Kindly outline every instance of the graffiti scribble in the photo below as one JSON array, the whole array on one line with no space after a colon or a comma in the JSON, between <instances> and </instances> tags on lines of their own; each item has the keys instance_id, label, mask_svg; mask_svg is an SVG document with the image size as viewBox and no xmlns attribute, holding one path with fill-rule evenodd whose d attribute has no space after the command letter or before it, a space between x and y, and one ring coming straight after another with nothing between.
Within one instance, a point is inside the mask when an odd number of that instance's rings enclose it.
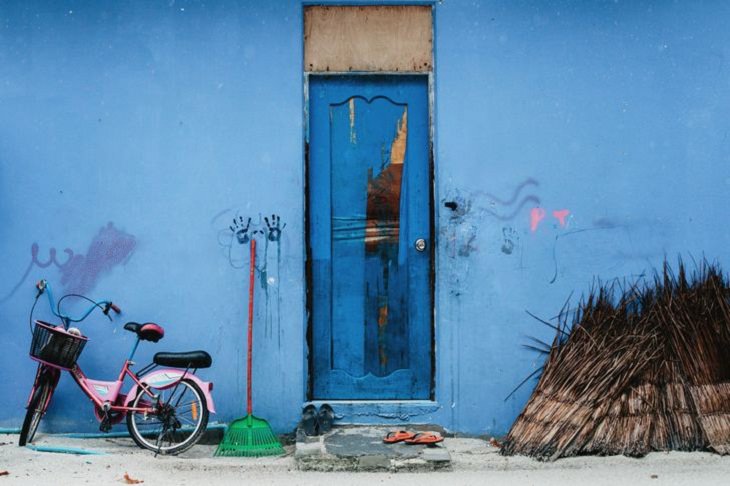
<instances>
[{"instance_id":1,"label":"graffiti scribble","mask_svg":"<svg viewBox=\"0 0 730 486\"><path fill-rule=\"evenodd\" d=\"M59 270L61 275L61 283L67 292L78 293L85 293L94 288L100 277L109 272L116 266L126 264L135 249L136 243L135 237L115 228L112 221L102 228L90 244L85 254L76 254L72 249L66 248L62 252L66 254L65 261L59 262L56 248L49 248L48 261L42 261L40 257L40 245L36 242L31 244L31 259L22 276L18 282L0 302L5 302L16 292L25 281L34 267L44 269L53 266Z\"/></svg>"},{"instance_id":2,"label":"graffiti scribble","mask_svg":"<svg viewBox=\"0 0 730 486\"><path fill-rule=\"evenodd\" d=\"M485 191L474 191L462 196L459 190L455 190L442 201L445 207L451 210L448 216L449 225L441 231L447 243L448 252L450 257L461 256L468 256L477 249L475 243L478 223L487 216L494 218L500 221L511 221L530 204L540 206L541 200L537 195L525 192L526 187L539 186L538 181L532 178L527 178L516 186L509 198L501 198ZM509 255L515 245L513 239L506 239L501 250Z\"/></svg>"},{"instance_id":3,"label":"graffiti scribble","mask_svg":"<svg viewBox=\"0 0 730 486\"><path fill-rule=\"evenodd\" d=\"M477 230L475 226L470 226L466 231L464 236L461 240L461 243L458 248L458 255L464 257L468 257L473 252L478 250L478 248L475 244L477 234Z\"/></svg>"},{"instance_id":4,"label":"graffiti scribble","mask_svg":"<svg viewBox=\"0 0 730 486\"><path fill-rule=\"evenodd\" d=\"M549 282L551 284L555 283L558 277L558 265L557 252L558 242L560 238L564 238L570 236L583 233L590 232L615 229L614 228L598 227L588 228L577 230L569 231L555 236L555 241L553 247L553 257L554 273L552 277Z\"/></svg>"},{"instance_id":5,"label":"graffiti scribble","mask_svg":"<svg viewBox=\"0 0 730 486\"><path fill-rule=\"evenodd\" d=\"M570 213L571 212L567 209L563 209L561 210L557 210L552 213L555 218L559 220L559 223L561 227L565 227L566 225L566 218Z\"/></svg>"},{"instance_id":6,"label":"graffiti scribble","mask_svg":"<svg viewBox=\"0 0 730 486\"><path fill-rule=\"evenodd\" d=\"M516 245L515 241L519 241L519 236L517 232L511 227L503 227L502 232L504 241L500 251L508 255L512 254Z\"/></svg>"},{"instance_id":7,"label":"graffiti scribble","mask_svg":"<svg viewBox=\"0 0 730 486\"><path fill-rule=\"evenodd\" d=\"M478 191L473 194L477 195L481 195L485 196L495 203L499 204L503 206L510 206L516 202L522 190L526 187L530 185L539 186L539 182L532 178L528 178L517 186L516 186L510 199L506 200L503 200L489 193L482 191Z\"/></svg>"},{"instance_id":8,"label":"graffiti scribble","mask_svg":"<svg viewBox=\"0 0 730 486\"><path fill-rule=\"evenodd\" d=\"M530 216L530 230L535 233L541 221L545 218L545 213L546 215L545 209L538 207L531 209Z\"/></svg>"},{"instance_id":9,"label":"graffiti scribble","mask_svg":"<svg viewBox=\"0 0 730 486\"><path fill-rule=\"evenodd\" d=\"M69 258L63 266L59 266L61 273L61 284L70 292L83 294L94 288L100 277L111 272L114 267L126 264L134 251L136 244L136 237L119 230L110 222L107 226L102 228L89 245L85 255L81 254L74 255L70 250L64 250L69 254Z\"/></svg>"},{"instance_id":10,"label":"graffiti scribble","mask_svg":"<svg viewBox=\"0 0 730 486\"><path fill-rule=\"evenodd\" d=\"M539 187L539 182L532 178L527 178L514 189L512 196L508 199L502 199L490 193L482 191L475 191L472 196L485 197L489 200L489 207L480 208L485 212L501 221L506 221L511 220L529 203L536 205L540 205L540 198L534 194L527 195L518 201L520 195L525 187L532 186ZM495 209L497 205L504 206L499 210ZM503 212L509 208L513 208L507 213Z\"/></svg>"},{"instance_id":11,"label":"graffiti scribble","mask_svg":"<svg viewBox=\"0 0 730 486\"><path fill-rule=\"evenodd\" d=\"M536 207L531 210L530 215L530 228L532 232L536 231L541 221L545 218L546 214L546 210L540 207ZM568 209L564 209L560 210L556 210L552 211L553 218L554 216L559 222L560 227L565 228L567 224L566 219L570 212Z\"/></svg>"},{"instance_id":12,"label":"graffiti scribble","mask_svg":"<svg viewBox=\"0 0 730 486\"><path fill-rule=\"evenodd\" d=\"M279 215L272 214L270 222L268 217L264 217L264 219L267 229L268 236L267 239L273 242L277 242L280 240L282 231L287 224L281 225L281 219Z\"/></svg>"},{"instance_id":13,"label":"graffiti scribble","mask_svg":"<svg viewBox=\"0 0 730 486\"><path fill-rule=\"evenodd\" d=\"M279 294L278 285L281 262L281 236L286 224L282 224L280 216L274 214L262 218L260 213L257 221L253 221L251 217L245 218L236 213L231 223L227 228L218 230L218 243L222 247L231 267L237 269L247 268L249 263L247 257L248 253L247 246L254 238L262 244L258 247L261 253L257 252L255 270L258 276L258 281L265 297L265 336L272 336L274 319L277 325L276 330L279 347L281 343L281 299ZM269 268L270 248L271 243L276 246L276 264ZM213 224L230 210L225 210L212 219ZM270 304L273 297L276 304L275 310Z\"/></svg>"},{"instance_id":14,"label":"graffiti scribble","mask_svg":"<svg viewBox=\"0 0 730 486\"><path fill-rule=\"evenodd\" d=\"M246 265L245 257L247 252L241 252L239 247L247 244L257 235L261 235L266 243L264 250L266 252L268 248L268 242L278 243L281 238L282 231L287 224L281 222L281 217L275 214L262 218L260 214L257 222L253 222L251 217L246 218L236 214L228 228L219 230L218 235L218 243L224 249L230 265L234 268L244 268ZM237 245L233 243L237 241Z\"/></svg>"},{"instance_id":15,"label":"graffiti scribble","mask_svg":"<svg viewBox=\"0 0 730 486\"><path fill-rule=\"evenodd\" d=\"M251 218L249 217L244 227L243 222L243 217L239 216L237 221L234 217L233 224L229 228L235 235L237 239L239 244L245 244L249 242L250 238L248 233L250 226L251 222Z\"/></svg>"}]
</instances>

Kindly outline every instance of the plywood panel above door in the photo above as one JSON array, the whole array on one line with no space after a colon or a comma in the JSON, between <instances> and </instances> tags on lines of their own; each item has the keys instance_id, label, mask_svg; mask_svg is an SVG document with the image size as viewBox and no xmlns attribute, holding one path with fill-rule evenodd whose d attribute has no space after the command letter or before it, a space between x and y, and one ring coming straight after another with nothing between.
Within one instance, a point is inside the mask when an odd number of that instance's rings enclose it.
<instances>
[{"instance_id":1,"label":"plywood panel above door","mask_svg":"<svg viewBox=\"0 0 730 486\"><path fill-rule=\"evenodd\" d=\"M432 49L433 41L432 10L431 6L309 6L304 9L304 70L310 72L347 72L351 71L374 72L428 72L432 70Z\"/></svg>"}]
</instances>

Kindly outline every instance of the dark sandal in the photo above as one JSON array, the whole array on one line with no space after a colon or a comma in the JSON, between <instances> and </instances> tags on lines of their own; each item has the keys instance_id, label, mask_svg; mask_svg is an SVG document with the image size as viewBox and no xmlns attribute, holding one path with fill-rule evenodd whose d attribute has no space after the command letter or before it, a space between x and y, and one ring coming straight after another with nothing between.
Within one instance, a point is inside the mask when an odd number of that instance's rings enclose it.
<instances>
[{"instance_id":1,"label":"dark sandal","mask_svg":"<svg viewBox=\"0 0 730 486\"><path fill-rule=\"evenodd\" d=\"M302 410L301 428L307 436L313 436L317 435L317 413L316 408L312 405L308 405Z\"/></svg>"},{"instance_id":2,"label":"dark sandal","mask_svg":"<svg viewBox=\"0 0 730 486\"><path fill-rule=\"evenodd\" d=\"M320 434L329 432L332 428L333 423L335 418L334 412L331 406L327 404L323 404L320 408L317 417L318 422L319 426L319 432Z\"/></svg>"}]
</instances>

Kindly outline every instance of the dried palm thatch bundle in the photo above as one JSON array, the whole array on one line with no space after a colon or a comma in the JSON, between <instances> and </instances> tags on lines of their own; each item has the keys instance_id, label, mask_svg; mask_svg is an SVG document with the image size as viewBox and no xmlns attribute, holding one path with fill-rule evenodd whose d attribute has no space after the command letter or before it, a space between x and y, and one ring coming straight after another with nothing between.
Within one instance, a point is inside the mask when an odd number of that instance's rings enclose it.
<instances>
[{"instance_id":1,"label":"dried palm thatch bundle","mask_svg":"<svg viewBox=\"0 0 730 486\"><path fill-rule=\"evenodd\" d=\"M575 311L564 309L557 318L556 333L537 387L504 441L502 453L506 455L521 454L549 460L581 454L621 454L640 457L651 451L712 449L721 454L730 454L730 286L717 265L703 262L690 277L681 261L676 275L665 262L663 272L650 281L631 285L599 284L581 301Z\"/></svg>"}]
</instances>

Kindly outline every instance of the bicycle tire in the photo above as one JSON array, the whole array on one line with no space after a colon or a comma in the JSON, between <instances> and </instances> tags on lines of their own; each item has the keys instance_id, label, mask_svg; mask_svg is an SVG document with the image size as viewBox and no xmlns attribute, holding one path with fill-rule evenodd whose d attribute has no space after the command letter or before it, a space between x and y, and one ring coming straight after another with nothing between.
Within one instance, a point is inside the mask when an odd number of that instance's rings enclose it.
<instances>
[{"instance_id":1,"label":"bicycle tire","mask_svg":"<svg viewBox=\"0 0 730 486\"><path fill-rule=\"evenodd\" d=\"M127 412L127 427L132 438L138 446L164 455L175 455L187 450L199 441L206 429L209 417L206 398L198 385L192 380L182 379L177 387L174 386L164 390L155 390L158 395L158 403L169 404L168 410L173 408L175 418L188 422L192 422L192 429L187 436L187 431L174 429L170 434L162 424L159 414L148 414L133 412ZM139 404L147 394L141 388L132 402L132 408L141 408L150 404ZM192 401L181 403L182 399L188 391L192 391ZM141 425L150 426L148 433L139 429ZM190 413L192 420L187 417L188 407L190 407ZM177 421L181 426L183 422ZM160 437L167 439L161 441ZM166 441L168 445L162 445Z\"/></svg>"},{"instance_id":2,"label":"bicycle tire","mask_svg":"<svg viewBox=\"0 0 730 486\"><path fill-rule=\"evenodd\" d=\"M40 421L45 413L52 394L54 390L54 386L50 377L45 374L41 374L37 386L29 403L21 430L19 440L19 446L24 446L28 443L32 442L38 428Z\"/></svg>"}]
</instances>

